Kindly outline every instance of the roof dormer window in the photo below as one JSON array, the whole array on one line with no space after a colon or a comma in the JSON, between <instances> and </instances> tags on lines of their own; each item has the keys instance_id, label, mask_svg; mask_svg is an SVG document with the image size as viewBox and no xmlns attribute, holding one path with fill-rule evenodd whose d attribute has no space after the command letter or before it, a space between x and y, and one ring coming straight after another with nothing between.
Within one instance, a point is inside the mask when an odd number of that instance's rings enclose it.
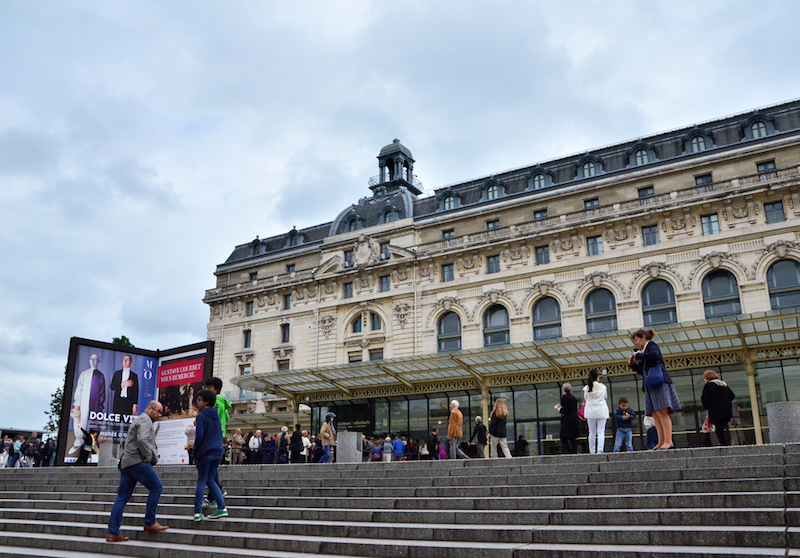
<instances>
[{"instance_id":1,"label":"roof dormer window","mask_svg":"<svg viewBox=\"0 0 800 558\"><path fill-rule=\"evenodd\" d=\"M638 149L635 154L635 161L637 166L641 166L649 163L649 152L645 149Z\"/></svg>"},{"instance_id":2,"label":"roof dormer window","mask_svg":"<svg viewBox=\"0 0 800 558\"><path fill-rule=\"evenodd\" d=\"M695 136L691 141L691 153L698 153L706 150L706 142L704 136Z\"/></svg>"}]
</instances>

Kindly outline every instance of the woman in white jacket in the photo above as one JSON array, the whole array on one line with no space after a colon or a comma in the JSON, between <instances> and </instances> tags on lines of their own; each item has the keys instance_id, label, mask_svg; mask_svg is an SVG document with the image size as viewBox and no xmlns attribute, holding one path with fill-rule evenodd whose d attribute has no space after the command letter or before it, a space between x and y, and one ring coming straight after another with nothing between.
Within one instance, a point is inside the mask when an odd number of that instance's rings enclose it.
<instances>
[{"instance_id":1,"label":"woman in white jacket","mask_svg":"<svg viewBox=\"0 0 800 558\"><path fill-rule=\"evenodd\" d=\"M594 369L589 372L588 384L583 387L585 404L584 415L589 427L589 447L590 453L603 453L605 438L605 429L607 420L609 416L609 411L607 403L607 388L599 380L598 370Z\"/></svg>"}]
</instances>

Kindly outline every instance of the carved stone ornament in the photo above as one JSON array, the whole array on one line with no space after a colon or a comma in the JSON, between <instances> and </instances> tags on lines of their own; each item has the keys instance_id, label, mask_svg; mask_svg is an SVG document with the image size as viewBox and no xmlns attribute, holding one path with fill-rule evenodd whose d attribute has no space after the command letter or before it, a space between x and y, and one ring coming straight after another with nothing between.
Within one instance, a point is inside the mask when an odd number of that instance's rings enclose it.
<instances>
[{"instance_id":1,"label":"carved stone ornament","mask_svg":"<svg viewBox=\"0 0 800 558\"><path fill-rule=\"evenodd\" d=\"M320 316L319 321L319 326L320 330L324 337L329 337L333 332L335 328L336 320L336 315L332 314L325 314Z\"/></svg>"},{"instance_id":2,"label":"carved stone ornament","mask_svg":"<svg viewBox=\"0 0 800 558\"><path fill-rule=\"evenodd\" d=\"M662 229L668 239L671 239L673 236L682 234L693 235L696 219L692 214L687 214L683 216L674 218L669 217L664 220L662 224Z\"/></svg>"},{"instance_id":3,"label":"carved stone ornament","mask_svg":"<svg viewBox=\"0 0 800 558\"><path fill-rule=\"evenodd\" d=\"M674 280L678 281L684 290L688 290L690 286L686 279L670 265L662 262L651 262L639 268L638 272L631 282L628 291L632 292L635 285L641 280L643 276L647 276L653 279L659 277L663 277L666 273Z\"/></svg>"},{"instance_id":4,"label":"carved stone ornament","mask_svg":"<svg viewBox=\"0 0 800 558\"><path fill-rule=\"evenodd\" d=\"M779 240L758 251L756 260L751 267L749 271L748 277L754 279L762 263L765 259L774 255L782 259L794 252L796 258L800 253L800 242L783 240Z\"/></svg>"},{"instance_id":5,"label":"carved stone ornament","mask_svg":"<svg viewBox=\"0 0 800 558\"><path fill-rule=\"evenodd\" d=\"M635 227L629 225L622 229L611 229L606 232L605 238L606 242L610 249L614 250L617 246L622 245L633 246L637 234Z\"/></svg>"},{"instance_id":6,"label":"carved stone ornament","mask_svg":"<svg viewBox=\"0 0 800 558\"><path fill-rule=\"evenodd\" d=\"M410 312L410 306L406 303L401 303L394 306L393 311L395 320L400 328L403 329L407 324L408 319Z\"/></svg>"},{"instance_id":7,"label":"carved stone ornament","mask_svg":"<svg viewBox=\"0 0 800 558\"><path fill-rule=\"evenodd\" d=\"M727 223L729 227L732 228L736 226L737 222L745 220L751 224L755 224L759 213L759 205L753 202L749 202L745 205L739 206L733 206L729 205L722 210L723 218Z\"/></svg>"},{"instance_id":8,"label":"carved stone ornament","mask_svg":"<svg viewBox=\"0 0 800 558\"><path fill-rule=\"evenodd\" d=\"M525 245L518 248L506 248L502 253L502 259L506 266L510 267L514 265L528 265L531 256L531 252L528 246Z\"/></svg>"},{"instance_id":9,"label":"carved stone ornament","mask_svg":"<svg viewBox=\"0 0 800 558\"><path fill-rule=\"evenodd\" d=\"M479 299L469 317L469 322L474 320L478 309L482 306L484 302L488 300L491 304L495 304L502 299L502 301L511 306L517 316L522 314L522 307L513 300L504 290L492 289L482 295Z\"/></svg>"},{"instance_id":10,"label":"carved stone ornament","mask_svg":"<svg viewBox=\"0 0 800 558\"><path fill-rule=\"evenodd\" d=\"M568 238L558 238L553 241L553 252L558 260L565 255L570 253L576 256L579 255L583 244L582 238L576 235L574 235Z\"/></svg>"},{"instance_id":11,"label":"carved stone ornament","mask_svg":"<svg viewBox=\"0 0 800 558\"><path fill-rule=\"evenodd\" d=\"M740 270L746 277L751 278L751 275L738 260L737 254L730 254L723 252L716 252L716 251L705 255L696 262L689 276L688 283L691 285L696 274L707 265L715 269L720 268L724 262L731 264Z\"/></svg>"},{"instance_id":12,"label":"carved stone ornament","mask_svg":"<svg viewBox=\"0 0 800 558\"><path fill-rule=\"evenodd\" d=\"M795 216L800 216L800 194L794 192L788 200L788 204L790 208L794 213Z\"/></svg>"},{"instance_id":13,"label":"carved stone ornament","mask_svg":"<svg viewBox=\"0 0 800 558\"><path fill-rule=\"evenodd\" d=\"M624 299L630 298L630 291L623 286L615 277L605 272L593 272L592 274L585 276L581 283L575 290L572 296L569 300L569 306L574 308L578 296L587 285L590 285L595 288L600 287L604 284L612 284L616 286Z\"/></svg>"},{"instance_id":14,"label":"carved stone ornament","mask_svg":"<svg viewBox=\"0 0 800 558\"><path fill-rule=\"evenodd\" d=\"M392 283L398 283L403 282L408 280L409 276L407 269L399 269L392 272Z\"/></svg>"},{"instance_id":15,"label":"carved stone ornament","mask_svg":"<svg viewBox=\"0 0 800 558\"><path fill-rule=\"evenodd\" d=\"M356 242L354 253L354 265L364 265L378 262L380 254L380 246L378 242L372 238L362 234Z\"/></svg>"}]
</instances>

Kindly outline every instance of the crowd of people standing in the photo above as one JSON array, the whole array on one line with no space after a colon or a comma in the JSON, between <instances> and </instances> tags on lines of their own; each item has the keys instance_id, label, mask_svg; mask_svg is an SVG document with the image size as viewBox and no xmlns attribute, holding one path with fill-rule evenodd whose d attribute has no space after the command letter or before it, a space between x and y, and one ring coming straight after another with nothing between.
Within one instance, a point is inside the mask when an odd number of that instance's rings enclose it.
<instances>
[{"instance_id":1,"label":"crowd of people standing","mask_svg":"<svg viewBox=\"0 0 800 558\"><path fill-rule=\"evenodd\" d=\"M0 468L48 467L54 466L57 452L57 440L54 436L46 440L39 438L38 433L34 431L27 439L23 436L14 437L4 436L2 442L2 446L0 450Z\"/></svg>"}]
</instances>

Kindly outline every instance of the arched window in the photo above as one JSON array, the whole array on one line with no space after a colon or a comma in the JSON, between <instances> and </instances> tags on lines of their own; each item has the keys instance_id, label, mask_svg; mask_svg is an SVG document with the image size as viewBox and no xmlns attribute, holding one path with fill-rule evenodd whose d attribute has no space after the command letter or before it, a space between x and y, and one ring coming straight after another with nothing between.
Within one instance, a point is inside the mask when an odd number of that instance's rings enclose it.
<instances>
[{"instance_id":1,"label":"arched window","mask_svg":"<svg viewBox=\"0 0 800 558\"><path fill-rule=\"evenodd\" d=\"M754 139L758 139L763 138L767 136L767 128L764 122L759 121L751 124L751 129L752 135Z\"/></svg>"},{"instance_id":2,"label":"arched window","mask_svg":"<svg viewBox=\"0 0 800 558\"><path fill-rule=\"evenodd\" d=\"M496 185L490 185L486 190L486 199L489 200L493 200L498 198L499 196L499 187Z\"/></svg>"},{"instance_id":3,"label":"arched window","mask_svg":"<svg viewBox=\"0 0 800 558\"><path fill-rule=\"evenodd\" d=\"M596 166L594 162L590 161L583 164L583 177L585 178L594 177L596 174Z\"/></svg>"},{"instance_id":4,"label":"arched window","mask_svg":"<svg viewBox=\"0 0 800 558\"><path fill-rule=\"evenodd\" d=\"M645 149L638 149L635 154L635 161L637 166L646 165L649 161L649 152Z\"/></svg>"},{"instance_id":5,"label":"arched window","mask_svg":"<svg viewBox=\"0 0 800 558\"><path fill-rule=\"evenodd\" d=\"M451 311L445 313L439 318L437 328L437 338L438 352L443 352L456 351L461 349L461 321L459 315Z\"/></svg>"},{"instance_id":6,"label":"arched window","mask_svg":"<svg viewBox=\"0 0 800 558\"><path fill-rule=\"evenodd\" d=\"M542 174L536 174L533 178L533 189L535 190L539 190L544 188L545 186L545 176Z\"/></svg>"},{"instance_id":7,"label":"arched window","mask_svg":"<svg viewBox=\"0 0 800 558\"><path fill-rule=\"evenodd\" d=\"M767 281L772 309L790 308L800 306L800 264L794 260L785 259L776 262L767 270Z\"/></svg>"},{"instance_id":8,"label":"arched window","mask_svg":"<svg viewBox=\"0 0 800 558\"><path fill-rule=\"evenodd\" d=\"M443 204L444 210L450 210L455 208L456 206L455 196L448 196L444 198Z\"/></svg>"},{"instance_id":9,"label":"arched window","mask_svg":"<svg viewBox=\"0 0 800 558\"><path fill-rule=\"evenodd\" d=\"M719 269L712 272L705 276L702 282L701 288L703 296L706 318L717 317L731 315L736 315L741 313L741 306L739 298L738 284L733 274L725 270Z\"/></svg>"},{"instance_id":10,"label":"arched window","mask_svg":"<svg viewBox=\"0 0 800 558\"><path fill-rule=\"evenodd\" d=\"M351 325L351 329L352 333L361 333L362 329L362 322L361 315L359 315L352 321Z\"/></svg>"},{"instance_id":11,"label":"arched window","mask_svg":"<svg viewBox=\"0 0 800 558\"><path fill-rule=\"evenodd\" d=\"M593 333L617 330L617 322L615 298L612 292L603 288L592 291L587 297L585 306L587 329L587 333Z\"/></svg>"},{"instance_id":12,"label":"arched window","mask_svg":"<svg viewBox=\"0 0 800 558\"><path fill-rule=\"evenodd\" d=\"M695 136L691 141L691 153L697 153L706 150L706 144L704 136Z\"/></svg>"},{"instance_id":13,"label":"arched window","mask_svg":"<svg viewBox=\"0 0 800 558\"><path fill-rule=\"evenodd\" d=\"M483 317L484 339L484 346L490 346L506 344L510 343L509 326L509 317L507 309L500 304L495 304L486 310Z\"/></svg>"},{"instance_id":14,"label":"arched window","mask_svg":"<svg viewBox=\"0 0 800 558\"><path fill-rule=\"evenodd\" d=\"M538 301L533 308L533 327L535 340L555 338L562 337L561 321L560 306L555 298L549 297L545 297Z\"/></svg>"},{"instance_id":15,"label":"arched window","mask_svg":"<svg viewBox=\"0 0 800 558\"><path fill-rule=\"evenodd\" d=\"M677 317L674 291L670 283L662 279L657 279L646 284L642 292L642 307L645 327L649 327L662 324L677 323Z\"/></svg>"},{"instance_id":16,"label":"arched window","mask_svg":"<svg viewBox=\"0 0 800 558\"><path fill-rule=\"evenodd\" d=\"M347 222L347 230L350 231L354 231L360 229L360 222L357 218L353 218Z\"/></svg>"},{"instance_id":17,"label":"arched window","mask_svg":"<svg viewBox=\"0 0 800 558\"><path fill-rule=\"evenodd\" d=\"M381 215L380 219L380 223L387 223L396 221L398 218L397 212L392 209L386 209Z\"/></svg>"},{"instance_id":18,"label":"arched window","mask_svg":"<svg viewBox=\"0 0 800 558\"><path fill-rule=\"evenodd\" d=\"M381 318L379 314L373 312L372 314L371 312L371 329L374 331L380 330L382 327L382 322Z\"/></svg>"}]
</instances>

